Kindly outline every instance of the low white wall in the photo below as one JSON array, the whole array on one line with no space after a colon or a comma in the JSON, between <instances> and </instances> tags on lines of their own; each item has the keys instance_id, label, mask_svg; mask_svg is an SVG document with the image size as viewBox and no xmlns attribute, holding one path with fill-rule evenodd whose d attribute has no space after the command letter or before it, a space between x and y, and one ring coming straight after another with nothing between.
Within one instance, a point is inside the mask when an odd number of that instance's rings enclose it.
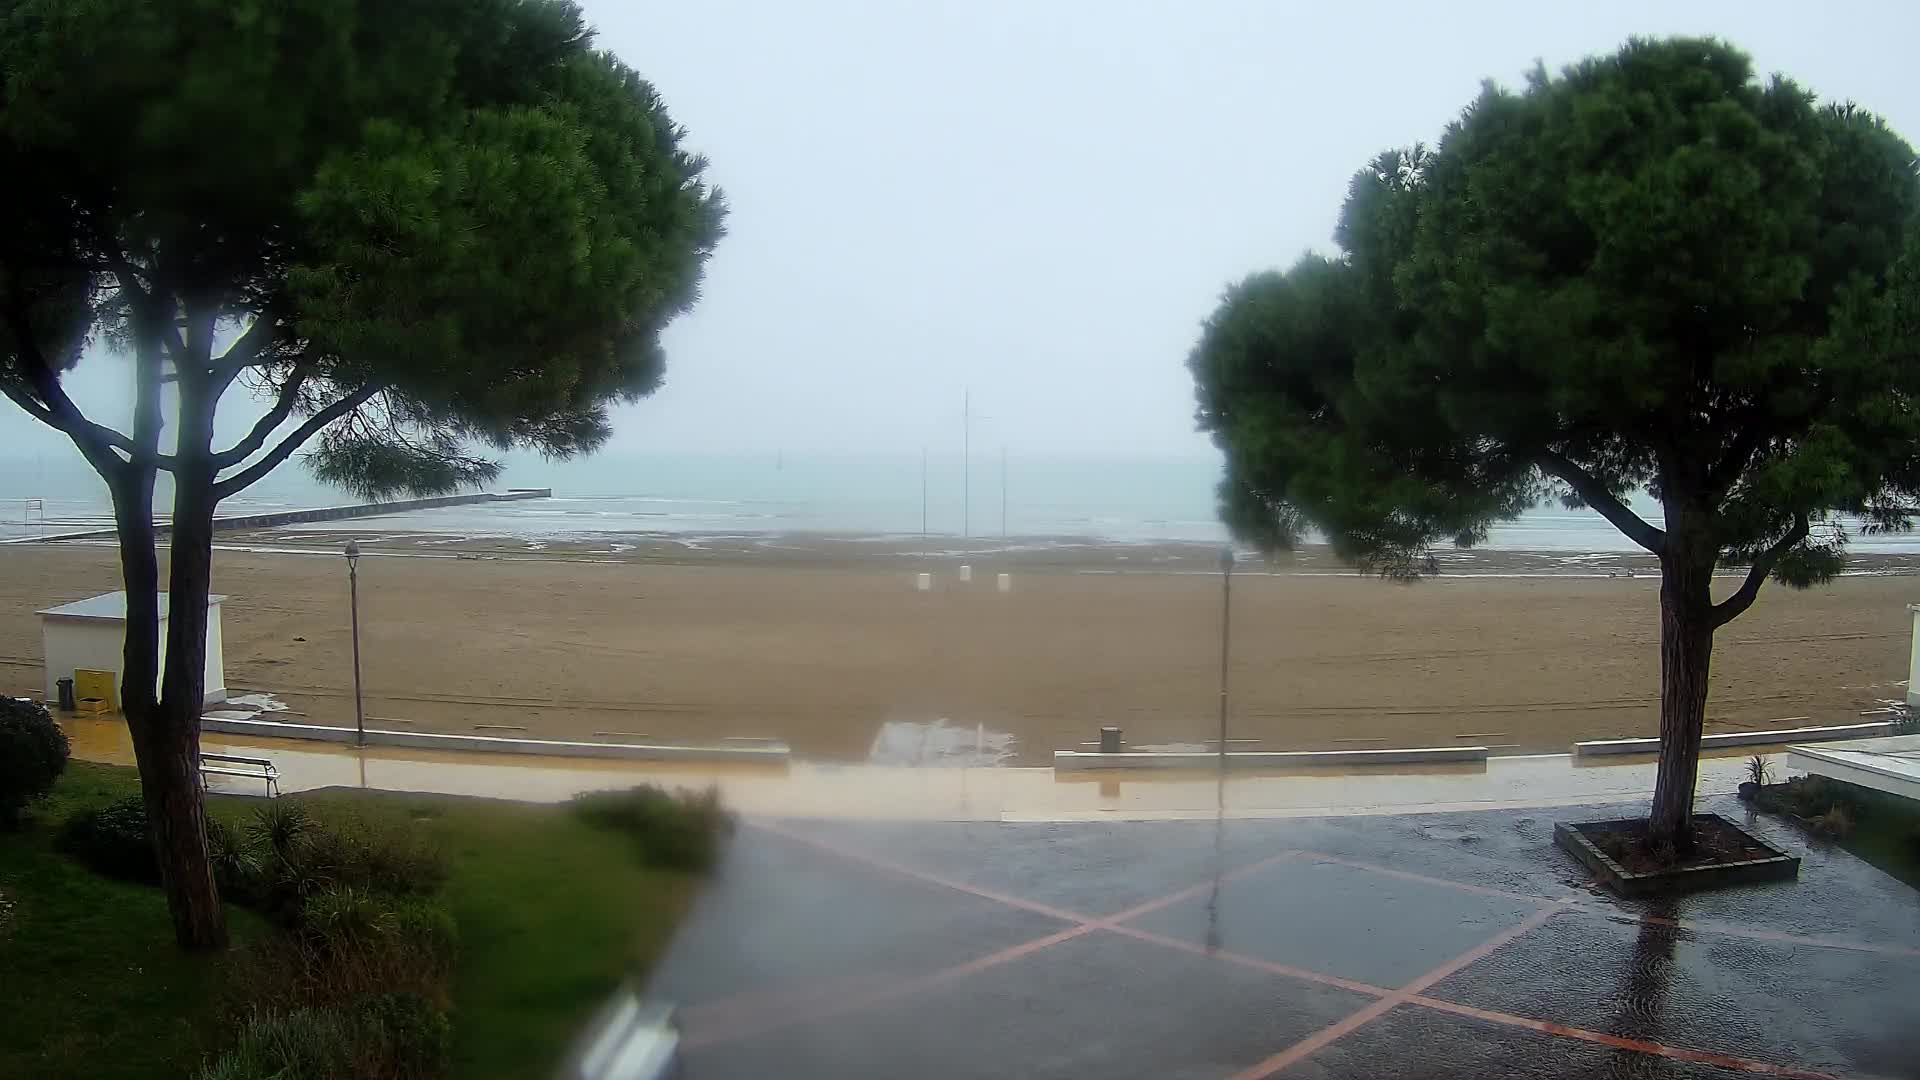
<instances>
[{"instance_id":1,"label":"low white wall","mask_svg":"<svg viewBox=\"0 0 1920 1080\"><path fill-rule=\"evenodd\" d=\"M784 745L740 747L634 744L522 739L485 736L367 729L365 735L367 745L443 750L596 758L785 764L791 751ZM269 738L302 739L354 744L359 733L353 728L268 721L202 718L201 731Z\"/></svg>"},{"instance_id":2,"label":"low white wall","mask_svg":"<svg viewBox=\"0 0 1920 1080\"><path fill-rule=\"evenodd\" d=\"M1702 736L1702 748L1755 745L1768 745L1863 738L1891 734L1894 726L1889 720L1859 724L1719 733ZM1575 742L1572 751L1578 756L1656 753L1660 746L1660 740L1651 736Z\"/></svg>"},{"instance_id":3,"label":"low white wall","mask_svg":"<svg viewBox=\"0 0 1920 1080\"><path fill-rule=\"evenodd\" d=\"M1229 769L1474 762L1484 762L1491 752L1487 746L1396 748L1325 751L1231 751L1223 756ZM1207 752L1139 752L1105 753L1061 750L1055 752L1054 768L1058 771L1105 769L1219 769L1223 755Z\"/></svg>"}]
</instances>

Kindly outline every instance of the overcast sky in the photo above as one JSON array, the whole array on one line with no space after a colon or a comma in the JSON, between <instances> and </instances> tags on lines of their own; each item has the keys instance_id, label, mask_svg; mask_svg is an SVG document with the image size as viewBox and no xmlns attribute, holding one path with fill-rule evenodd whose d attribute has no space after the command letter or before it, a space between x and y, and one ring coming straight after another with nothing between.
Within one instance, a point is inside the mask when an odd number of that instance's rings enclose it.
<instances>
[{"instance_id":1,"label":"overcast sky","mask_svg":"<svg viewBox=\"0 0 1920 1080\"><path fill-rule=\"evenodd\" d=\"M601 41L656 84L731 201L730 232L711 263L700 305L669 330L666 388L618 414L614 450L938 451L957 448L963 390L982 414L975 445L1008 445L1016 454L1079 453L1204 458L1210 448L1192 429L1192 390L1182 363L1199 325L1229 281L1329 244L1347 177L1378 149L1436 137L1488 77L1515 84L1537 57L1556 67L1639 34L1715 33L1751 52L1761 72L1785 71L1828 98L1851 98L1887 117L1908 138L1920 137L1919 3L1386 4L1115 0L937 3L915 0L661 3L588 0ZM10 409L0 433L18 437L26 422Z\"/></svg>"}]
</instances>

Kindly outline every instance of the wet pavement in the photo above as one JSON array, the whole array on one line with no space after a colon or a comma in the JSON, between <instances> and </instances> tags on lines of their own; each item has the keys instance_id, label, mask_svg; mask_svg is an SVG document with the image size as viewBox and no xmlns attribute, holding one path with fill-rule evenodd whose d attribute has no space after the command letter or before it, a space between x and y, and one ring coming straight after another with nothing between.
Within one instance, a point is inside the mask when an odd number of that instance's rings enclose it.
<instances>
[{"instance_id":1,"label":"wet pavement","mask_svg":"<svg viewBox=\"0 0 1920 1080\"><path fill-rule=\"evenodd\" d=\"M1766 817L1752 827L1804 859L1801 880L1655 901L1619 901L1590 889L1581 867L1551 845L1552 822L1617 816L1615 806L1359 817L1074 823L896 823L752 818L654 976L654 990L681 1003L688 1077L1263 1077L1729 1077L1747 1075L1920 1077L1920 892ZM1704 807L1742 819L1739 803L1711 797Z\"/></svg>"},{"instance_id":2,"label":"wet pavement","mask_svg":"<svg viewBox=\"0 0 1920 1080\"><path fill-rule=\"evenodd\" d=\"M808 761L754 765L585 759L376 747L207 733L201 743L210 752L270 758L278 768L281 791L291 792L329 787L356 787L560 802L578 793L644 784L718 790L725 804L744 814L834 819L1017 822L1157 820L1306 817L1644 802L1653 790L1657 767L1651 755L1624 755L1588 760L1566 754L1498 757L1476 764L1318 767L1235 772L1224 781L1212 771L1159 770L1057 773L1050 768L843 764ZM77 758L123 765L134 761L126 726L119 719L63 718ZM1698 788L1704 794L1731 793L1744 776L1751 747L1703 755ZM906 740L911 746L944 747L943 758L976 761L996 753L991 732L949 729L938 744L922 730ZM213 790L255 795L259 784L239 778L212 778ZM1768 754L1776 775L1785 774L1784 754Z\"/></svg>"}]
</instances>

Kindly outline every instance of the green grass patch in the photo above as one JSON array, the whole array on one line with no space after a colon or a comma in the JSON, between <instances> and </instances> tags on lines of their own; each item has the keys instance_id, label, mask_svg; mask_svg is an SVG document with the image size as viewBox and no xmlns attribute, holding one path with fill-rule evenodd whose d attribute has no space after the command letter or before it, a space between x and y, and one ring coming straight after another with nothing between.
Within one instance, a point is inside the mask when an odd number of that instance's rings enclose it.
<instances>
[{"instance_id":1,"label":"green grass patch","mask_svg":"<svg viewBox=\"0 0 1920 1080\"><path fill-rule=\"evenodd\" d=\"M1812 832L1913 887L1920 888L1920 807L1910 800L1825 777L1809 776L1761 787L1755 803L1760 809L1796 818Z\"/></svg>"},{"instance_id":2,"label":"green grass patch","mask_svg":"<svg viewBox=\"0 0 1920 1080\"><path fill-rule=\"evenodd\" d=\"M12 908L0 942L0 1076L41 1077L147 1078L185 1075L220 1038L218 1007L225 957L188 955L175 948L163 894L153 887L101 877L53 848L54 825L71 811L106 804L139 791L132 770L73 762L22 832L0 834L0 892ZM244 943L266 931L262 919L231 907L228 914L235 943Z\"/></svg>"},{"instance_id":3,"label":"green grass patch","mask_svg":"<svg viewBox=\"0 0 1920 1080\"><path fill-rule=\"evenodd\" d=\"M551 1070L582 1023L632 971L648 969L670 937L698 883L697 875L642 866L629 836L592 826L559 806L537 806L500 801L330 790L299 797L311 807L350 806L369 821L420 830L440 843L452 870L441 895L459 927L460 953L453 989L454 1075L465 1078L538 1076Z\"/></svg>"},{"instance_id":4,"label":"green grass patch","mask_svg":"<svg viewBox=\"0 0 1920 1080\"><path fill-rule=\"evenodd\" d=\"M562 807L462 798L337 790L288 796L323 819L351 815L372 826L415 834L444 852L449 875L438 897L457 922L459 949L452 983L453 1075L463 1078L540 1076L549 1073L581 1025L627 975L651 966L698 888L697 874L645 866L630 835L594 826ZM229 994L227 957L191 957L174 949L163 897L154 887L102 878L52 847L57 823L76 810L105 805L139 790L133 770L75 762L21 834L0 833L0 891L13 906L0 940L0 1076L185 1077L233 1037L220 1028ZM215 797L210 812L236 829L244 828L259 800ZM228 905L236 946L271 932L259 915Z\"/></svg>"}]
</instances>

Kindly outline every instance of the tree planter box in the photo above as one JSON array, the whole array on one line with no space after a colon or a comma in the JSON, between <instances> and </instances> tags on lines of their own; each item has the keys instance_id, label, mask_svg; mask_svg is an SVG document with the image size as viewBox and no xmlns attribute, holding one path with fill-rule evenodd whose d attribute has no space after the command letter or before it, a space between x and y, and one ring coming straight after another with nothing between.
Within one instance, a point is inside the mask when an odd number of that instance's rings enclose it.
<instances>
[{"instance_id":1,"label":"tree planter box","mask_svg":"<svg viewBox=\"0 0 1920 1080\"><path fill-rule=\"evenodd\" d=\"M1802 861L1716 814L1700 814L1694 816L1695 823L1712 822L1742 835L1749 843L1772 854L1764 857L1717 863L1710 863L1638 873L1626 869L1588 838L1585 832L1604 833L1643 824L1643 818L1577 823L1555 823L1555 843L1589 868L1601 882L1620 895L1630 896L1725 887L1733 885L1796 879Z\"/></svg>"}]
</instances>

